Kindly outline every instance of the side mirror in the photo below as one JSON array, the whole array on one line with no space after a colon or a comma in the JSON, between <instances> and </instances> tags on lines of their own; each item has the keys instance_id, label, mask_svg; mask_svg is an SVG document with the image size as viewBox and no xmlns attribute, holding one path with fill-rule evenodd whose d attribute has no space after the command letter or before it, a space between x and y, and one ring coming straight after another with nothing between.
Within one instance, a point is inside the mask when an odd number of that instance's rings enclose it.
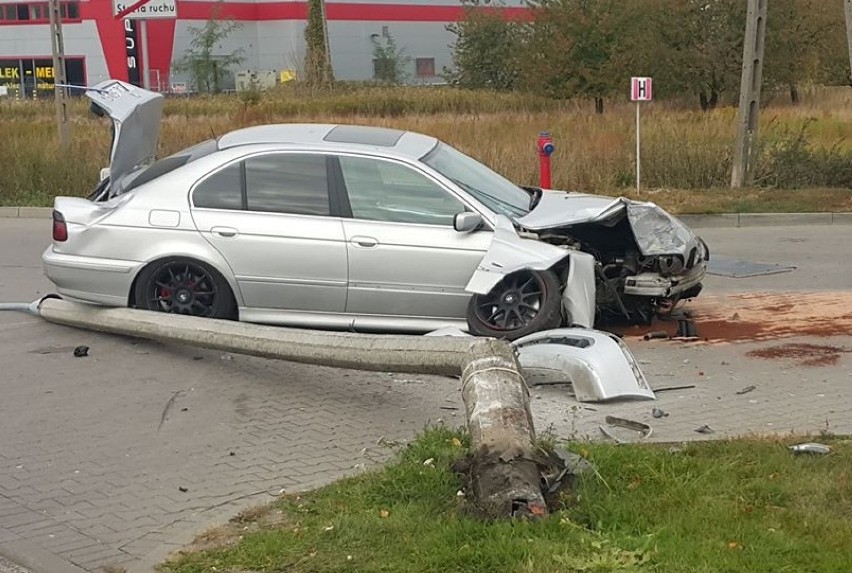
<instances>
[{"instance_id":1,"label":"side mirror","mask_svg":"<svg viewBox=\"0 0 852 573\"><path fill-rule=\"evenodd\" d=\"M469 212L463 212L455 215L454 220L454 228L456 231L465 233L477 230L482 225L482 218L479 213Z\"/></svg>"}]
</instances>

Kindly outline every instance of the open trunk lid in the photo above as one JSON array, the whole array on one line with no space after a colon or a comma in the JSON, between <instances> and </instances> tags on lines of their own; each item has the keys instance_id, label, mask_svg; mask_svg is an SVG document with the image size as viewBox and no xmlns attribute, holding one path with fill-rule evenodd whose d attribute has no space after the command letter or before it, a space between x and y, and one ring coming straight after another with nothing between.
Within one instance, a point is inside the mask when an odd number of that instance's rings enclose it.
<instances>
[{"instance_id":1,"label":"open trunk lid","mask_svg":"<svg viewBox=\"0 0 852 573\"><path fill-rule=\"evenodd\" d=\"M164 96L118 80L107 80L87 89L85 95L93 102L92 111L98 115L108 115L113 121L113 136L110 157L109 175L111 182L110 197L120 188L119 184L122 178L139 166L152 162L156 154L159 131L164 102Z\"/></svg>"}]
</instances>

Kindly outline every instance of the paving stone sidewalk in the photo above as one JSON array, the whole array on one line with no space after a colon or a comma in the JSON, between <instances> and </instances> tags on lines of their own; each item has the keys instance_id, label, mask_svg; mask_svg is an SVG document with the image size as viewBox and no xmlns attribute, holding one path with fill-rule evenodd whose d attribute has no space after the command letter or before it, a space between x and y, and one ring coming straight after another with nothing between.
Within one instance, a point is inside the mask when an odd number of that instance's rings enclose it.
<instances>
[{"instance_id":1,"label":"paving stone sidewalk","mask_svg":"<svg viewBox=\"0 0 852 573\"><path fill-rule=\"evenodd\" d=\"M457 379L437 377L416 377L337 370L158 344L74 330L21 315L0 315L0 436L0 551L27 543L89 572L107 564L143 571L209 524L226 519L248 504L269 501L280 492L308 489L378 464L390 454L389 443L406 441L429 423L464 424ZM90 347L90 356L75 359L72 348L82 344Z\"/></svg>"}]
</instances>

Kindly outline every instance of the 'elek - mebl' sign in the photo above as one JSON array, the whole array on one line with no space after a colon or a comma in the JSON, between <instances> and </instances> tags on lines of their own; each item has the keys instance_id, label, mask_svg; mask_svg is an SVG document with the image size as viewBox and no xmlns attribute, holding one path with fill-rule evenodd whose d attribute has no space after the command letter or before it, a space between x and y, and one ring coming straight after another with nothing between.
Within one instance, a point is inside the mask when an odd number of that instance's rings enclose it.
<instances>
[{"instance_id":1,"label":"'elek - mebl' sign","mask_svg":"<svg viewBox=\"0 0 852 573\"><path fill-rule=\"evenodd\" d=\"M652 77L631 77L631 101L637 102L642 101L652 101Z\"/></svg>"}]
</instances>

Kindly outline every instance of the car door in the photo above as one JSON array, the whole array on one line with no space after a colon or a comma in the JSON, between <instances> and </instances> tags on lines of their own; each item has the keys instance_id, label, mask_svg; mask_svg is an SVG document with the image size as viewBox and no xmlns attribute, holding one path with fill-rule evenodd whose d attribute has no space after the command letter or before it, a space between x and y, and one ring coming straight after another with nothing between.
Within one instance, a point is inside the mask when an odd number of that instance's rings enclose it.
<instances>
[{"instance_id":1,"label":"car door","mask_svg":"<svg viewBox=\"0 0 852 573\"><path fill-rule=\"evenodd\" d=\"M464 288L490 245L492 232L486 229L465 233L456 231L453 224L455 214L473 210L458 197L424 172L402 162L367 156L339 155L338 160L346 205L351 212L351 219L343 218L343 224L349 260L349 283L346 309L348 313L385 316L463 318L470 295Z\"/></svg>"},{"instance_id":2,"label":"car door","mask_svg":"<svg viewBox=\"0 0 852 573\"><path fill-rule=\"evenodd\" d=\"M341 218L331 216L329 193L328 158L321 154L277 152L254 155L229 165L200 181L192 191L193 217L200 232L227 260L235 276L246 307L327 312L343 312L345 308L347 277L347 253Z\"/></svg>"}]
</instances>

